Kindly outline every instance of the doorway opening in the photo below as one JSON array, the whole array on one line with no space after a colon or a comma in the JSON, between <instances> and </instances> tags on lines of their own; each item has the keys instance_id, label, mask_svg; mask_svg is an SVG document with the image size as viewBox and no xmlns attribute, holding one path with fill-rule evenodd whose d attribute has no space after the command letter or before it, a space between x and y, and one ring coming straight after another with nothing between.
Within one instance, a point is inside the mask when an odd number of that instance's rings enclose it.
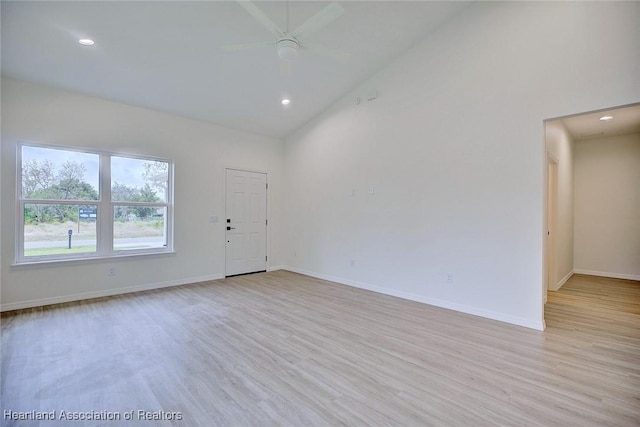
<instances>
[{"instance_id":1,"label":"doorway opening","mask_svg":"<svg viewBox=\"0 0 640 427\"><path fill-rule=\"evenodd\" d=\"M640 180L640 103L605 109L545 120L544 206L542 307L544 320L544 304L547 299L547 292L557 291L575 274L580 274L640 281L640 234L640 200L637 196Z\"/></svg>"}]
</instances>

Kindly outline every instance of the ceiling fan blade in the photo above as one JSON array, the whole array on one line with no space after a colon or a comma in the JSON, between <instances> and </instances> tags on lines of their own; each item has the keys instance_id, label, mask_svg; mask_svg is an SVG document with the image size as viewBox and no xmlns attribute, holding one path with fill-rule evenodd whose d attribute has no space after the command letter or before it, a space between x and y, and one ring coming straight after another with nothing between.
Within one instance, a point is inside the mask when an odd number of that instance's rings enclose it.
<instances>
[{"instance_id":1,"label":"ceiling fan blade","mask_svg":"<svg viewBox=\"0 0 640 427\"><path fill-rule=\"evenodd\" d=\"M330 58L342 61L347 61L351 56L350 54L341 50L333 49L325 47L324 46L311 43L306 43L300 47L302 48L311 51Z\"/></svg>"},{"instance_id":2,"label":"ceiling fan blade","mask_svg":"<svg viewBox=\"0 0 640 427\"><path fill-rule=\"evenodd\" d=\"M333 2L319 12L314 15L292 32L292 35L297 38L303 38L317 31L336 19L344 13L344 9L338 2Z\"/></svg>"},{"instance_id":3,"label":"ceiling fan blade","mask_svg":"<svg viewBox=\"0 0 640 427\"><path fill-rule=\"evenodd\" d=\"M255 43L238 44L234 45L230 45L221 47L222 50L229 51L236 51L248 49L258 48L268 46L275 46L275 42L253 42Z\"/></svg>"},{"instance_id":4,"label":"ceiling fan blade","mask_svg":"<svg viewBox=\"0 0 640 427\"><path fill-rule=\"evenodd\" d=\"M247 0L237 0L237 3L248 13L252 16L271 32L278 38L284 36L284 32L260 9L252 2Z\"/></svg>"}]
</instances>

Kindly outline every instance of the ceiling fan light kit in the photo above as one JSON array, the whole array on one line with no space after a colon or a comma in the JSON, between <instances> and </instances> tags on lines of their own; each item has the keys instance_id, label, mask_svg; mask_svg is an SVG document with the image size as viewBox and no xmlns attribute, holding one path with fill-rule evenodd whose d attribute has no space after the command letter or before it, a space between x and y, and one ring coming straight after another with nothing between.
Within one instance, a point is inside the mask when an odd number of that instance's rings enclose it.
<instances>
[{"instance_id":1,"label":"ceiling fan light kit","mask_svg":"<svg viewBox=\"0 0 640 427\"><path fill-rule=\"evenodd\" d=\"M288 38L283 38L277 41L277 51L278 55L281 59L290 61L296 59L298 52L299 44L295 38L292 37Z\"/></svg>"}]
</instances>

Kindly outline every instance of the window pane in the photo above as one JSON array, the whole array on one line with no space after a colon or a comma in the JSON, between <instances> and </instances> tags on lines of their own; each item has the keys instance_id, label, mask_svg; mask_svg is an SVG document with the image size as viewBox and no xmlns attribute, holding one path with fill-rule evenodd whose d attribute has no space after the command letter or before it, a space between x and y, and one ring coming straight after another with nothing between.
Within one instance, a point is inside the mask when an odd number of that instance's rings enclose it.
<instances>
[{"instance_id":1,"label":"window pane","mask_svg":"<svg viewBox=\"0 0 640 427\"><path fill-rule=\"evenodd\" d=\"M98 200L99 155L66 150L36 147L24 145L22 149L22 197L35 199L84 200Z\"/></svg>"},{"instance_id":2,"label":"window pane","mask_svg":"<svg viewBox=\"0 0 640 427\"><path fill-rule=\"evenodd\" d=\"M97 205L30 204L25 204L24 215L24 257L51 255L71 255L81 253L90 253L96 251L96 231Z\"/></svg>"},{"instance_id":3,"label":"window pane","mask_svg":"<svg viewBox=\"0 0 640 427\"><path fill-rule=\"evenodd\" d=\"M154 248L162 248L166 247L166 208L147 207L141 206L115 206L114 211L114 250L134 250Z\"/></svg>"},{"instance_id":4,"label":"window pane","mask_svg":"<svg viewBox=\"0 0 640 427\"><path fill-rule=\"evenodd\" d=\"M169 165L167 162L113 156L111 159L111 175L112 201L157 202L167 202L168 175Z\"/></svg>"}]
</instances>

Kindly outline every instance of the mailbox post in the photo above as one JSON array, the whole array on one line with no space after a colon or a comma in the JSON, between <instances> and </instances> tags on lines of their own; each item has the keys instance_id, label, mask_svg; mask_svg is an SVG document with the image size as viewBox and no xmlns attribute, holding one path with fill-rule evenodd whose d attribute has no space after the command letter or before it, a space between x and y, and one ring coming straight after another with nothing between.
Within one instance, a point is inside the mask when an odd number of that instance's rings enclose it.
<instances>
[{"instance_id":1,"label":"mailbox post","mask_svg":"<svg viewBox=\"0 0 640 427\"><path fill-rule=\"evenodd\" d=\"M71 243L73 231L74 230L70 229L68 231L68 249L71 249Z\"/></svg>"}]
</instances>

